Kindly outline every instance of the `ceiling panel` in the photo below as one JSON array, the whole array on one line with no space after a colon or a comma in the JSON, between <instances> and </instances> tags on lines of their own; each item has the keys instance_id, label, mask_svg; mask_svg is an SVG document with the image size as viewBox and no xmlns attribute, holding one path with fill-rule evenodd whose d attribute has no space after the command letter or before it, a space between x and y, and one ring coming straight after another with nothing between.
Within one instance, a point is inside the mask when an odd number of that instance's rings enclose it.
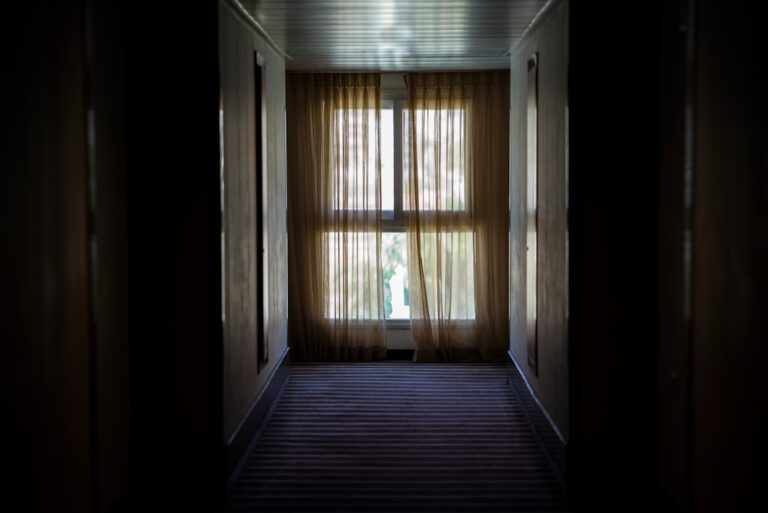
<instances>
[{"instance_id":1,"label":"ceiling panel","mask_svg":"<svg viewBox=\"0 0 768 513\"><path fill-rule=\"evenodd\" d=\"M293 70L376 70L387 71L416 70L487 69L508 67L509 61L505 55L520 37L547 1L543 0L241 0L240 4L269 35L280 50L287 54L286 67Z\"/></svg>"}]
</instances>

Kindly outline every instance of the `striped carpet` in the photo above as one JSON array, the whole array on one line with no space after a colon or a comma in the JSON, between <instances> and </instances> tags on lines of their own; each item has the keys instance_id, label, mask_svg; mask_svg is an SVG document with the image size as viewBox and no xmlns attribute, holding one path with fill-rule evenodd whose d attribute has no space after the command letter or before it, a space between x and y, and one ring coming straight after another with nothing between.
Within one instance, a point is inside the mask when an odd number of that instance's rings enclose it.
<instances>
[{"instance_id":1,"label":"striped carpet","mask_svg":"<svg viewBox=\"0 0 768 513\"><path fill-rule=\"evenodd\" d=\"M255 445L231 491L225 511L294 512L456 512L564 511L568 509L561 491L506 382L505 365L417 364L406 362L369 363L292 365L290 381L268 425Z\"/></svg>"}]
</instances>

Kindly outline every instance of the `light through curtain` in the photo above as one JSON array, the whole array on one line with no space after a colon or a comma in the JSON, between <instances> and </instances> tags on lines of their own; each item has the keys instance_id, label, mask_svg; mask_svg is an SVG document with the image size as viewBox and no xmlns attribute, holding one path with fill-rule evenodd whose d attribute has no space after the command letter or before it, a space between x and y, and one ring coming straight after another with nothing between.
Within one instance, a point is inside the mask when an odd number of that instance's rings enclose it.
<instances>
[{"instance_id":1,"label":"light through curtain","mask_svg":"<svg viewBox=\"0 0 768 513\"><path fill-rule=\"evenodd\" d=\"M407 75L408 97L404 123L404 182L408 247L408 271L411 295L411 327L417 350L416 360L461 360L477 358L488 361L502 358L508 344L508 152L509 76L507 71L461 73L420 73Z\"/></svg>"},{"instance_id":2,"label":"light through curtain","mask_svg":"<svg viewBox=\"0 0 768 513\"><path fill-rule=\"evenodd\" d=\"M381 121L379 76L375 74L288 74L286 106L288 147L289 323L291 346L298 360L351 360L381 358L386 354L381 256Z\"/></svg>"}]
</instances>

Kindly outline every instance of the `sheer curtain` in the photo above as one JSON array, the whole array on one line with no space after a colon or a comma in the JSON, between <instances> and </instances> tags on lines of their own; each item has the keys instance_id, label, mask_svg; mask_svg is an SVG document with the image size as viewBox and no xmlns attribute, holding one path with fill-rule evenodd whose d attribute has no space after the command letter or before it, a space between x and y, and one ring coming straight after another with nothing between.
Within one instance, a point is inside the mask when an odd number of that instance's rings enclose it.
<instances>
[{"instance_id":1,"label":"sheer curtain","mask_svg":"<svg viewBox=\"0 0 768 513\"><path fill-rule=\"evenodd\" d=\"M407 108L405 124L404 156L409 279L411 299L411 327L417 350L416 359L421 361L479 359L488 361L502 358L508 346L508 154L509 73L505 71L461 73L420 73L407 75Z\"/></svg>"},{"instance_id":2,"label":"sheer curtain","mask_svg":"<svg viewBox=\"0 0 768 513\"><path fill-rule=\"evenodd\" d=\"M286 105L288 152L289 334L294 357L300 360L352 360L381 358L386 355L383 290L381 263L381 188L380 79L378 74L288 74Z\"/></svg>"}]
</instances>

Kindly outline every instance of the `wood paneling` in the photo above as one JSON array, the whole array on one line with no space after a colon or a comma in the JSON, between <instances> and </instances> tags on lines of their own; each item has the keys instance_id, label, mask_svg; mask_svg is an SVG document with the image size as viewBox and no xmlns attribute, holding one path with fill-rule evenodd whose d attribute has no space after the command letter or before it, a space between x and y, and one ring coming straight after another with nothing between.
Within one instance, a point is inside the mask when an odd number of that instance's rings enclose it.
<instances>
[{"instance_id":1,"label":"wood paneling","mask_svg":"<svg viewBox=\"0 0 768 513\"><path fill-rule=\"evenodd\" d=\"M566 310L567 293L566 258L567 215L566 204L566 156L568 41L568 1L562 1L553 8L513 53L511 61L510 164L510 211L511 215L510 250L510 348L530 384L562 435L568 437L568 348ZM537 299L538 375L527 363L526 330L526 273L526 223L528 218L526 195L527 144L528 58L538 51L538 120L537 255Z\"/></svg>"},{"instance_id":2,"label":"wood paneling","mask_svg":"<svg viewBox=\"0 0 768 513\"><path fill-rule=\"evenodd\" d=\"M222 97L224 158L226 255L224 363L224 436L229 439L257 396L287 346L287 272L285 119L285 72L283 58L246 24L223 0L219 5L220 25L220 84ZM267 258L268 314L267 334L268 354L276 356L260 369L257 351L259 333L257 314L257 235L256 195L262 193L256 181L256 145L254 70L254 51L263 55L266 90L266 149L267 215L265 220L268 232Z\"/></svg>"}]
</instances>

